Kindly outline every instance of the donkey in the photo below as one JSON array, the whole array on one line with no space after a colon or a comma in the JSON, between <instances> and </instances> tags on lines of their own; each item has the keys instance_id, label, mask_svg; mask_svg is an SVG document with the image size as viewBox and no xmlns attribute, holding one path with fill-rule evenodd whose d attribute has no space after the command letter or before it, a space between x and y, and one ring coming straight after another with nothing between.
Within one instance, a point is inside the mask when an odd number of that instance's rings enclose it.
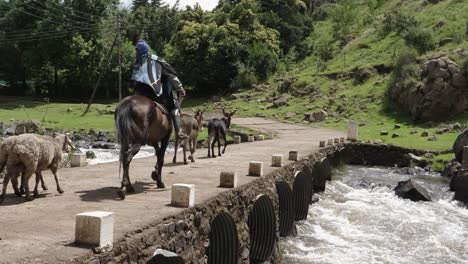
<instances>
[{"instance_id":1,"label":"donkey","mask_svg":"<svg viewBox=\"0 0 468 264\"><path fill-rule=\"evenodd\" d=\"M226 149L227 143L226 136L230 127L231 123L231 118L236 112L236 110L230 113L225 112L223 107L223 118L219 119L211 119L208 124L208 157L211 157L210 152L210 147L213 158L217 158L214 152L214 146L217 140L218 144L218 156L222 156L221 155L220 147L221 148L220 138L221 136L224 142L224 147L222 153L224 154Z\"/></svg>"},{"instance_id":2,"label":"donkey","mask_svg":"<svg viewBox=\"0 0 468 264\"><path fill-rule=\"evenodd\" d=\"M120 153L120 162L123 169L123 176L121 184L121 190L117 191L121 199L125 199L125 194L122 189L125 187L128 193L134 193L135 190L131 183L129 175L129 167L133 158L139 151L142 145L147 144L154 147L157 158L157 162L151 176L157 182L157 188L165 188L161 175L164 162L165 152L169 142L172 131L172 123L168 115L166 115L154 101L145 96L138 95L135 95L124 98L118 105L115 112L115 120L118 142L121 146Z\"/></svg>"},{"instance_id":3,"label":"donkey","mask_svg":"<svg viewBox=\"0 0 468 264\"><path fill-rule=\"evenodd\" d=\"M184 164L187 164L186 152L189 147L191 155L189 157L191 162L195 162L194 158L194 154L196 150L197 144L197 139L199 134L203 129L203 114L206 110L199 110L201 109L196 110L192 109L195 114L194 116L187 114L181 114L181 125L183 130L185 134L190 136L184 140L183 148ZM173 163L176 163L177 157L177 152L179 144L179 141L176 136L175 144L175 148L174 152Z\"/></svg>"}]
</instances>

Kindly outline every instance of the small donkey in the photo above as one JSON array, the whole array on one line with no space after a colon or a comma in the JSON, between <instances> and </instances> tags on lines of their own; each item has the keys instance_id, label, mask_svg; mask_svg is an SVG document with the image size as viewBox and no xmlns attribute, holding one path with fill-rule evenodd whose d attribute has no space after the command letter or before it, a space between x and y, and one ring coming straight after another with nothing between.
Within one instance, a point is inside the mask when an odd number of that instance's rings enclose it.
<instances>
[{"instance_id":1,"label":"small donkey","mask_svg":"<svg viewBox=\"0 0 468 264\"><path fill-rule=\"evenodd\" d=\"M226 136L230 127L231 123L231 117L235 114L236 110L230 113L226 113L223 108L223 118L219 119L211 119L208 124L208 157L211 157L210 152L210 148L213 158L217 158L214 152L214 147L216 140L218 143L218 156L222 156L221 155L220 147L221 148L220 138L221 136L224 142L224 147L222 153L224 154L226 149L227 141Z\"/></svg>"},{"instance_id":2,"label":"small donkey","mask_svg":"<svg viewBox=\"0 0 468 264\"><path fill-rule=\"evenodd\" d=\"M181 114L181 126L185 134L189 135L184 141L183 148L184 164L187 164L186 152L189 147L191 154L189 158L191 162L195 162L194 158L194 154L196 150L197 144L197 140L199 133L203 128L203 114L206 110L199 110L201 109L196 110L192 109L195 114L194 116L187 114ZM173 159L173 163L176 163L177 157L177 151L179 143L178 139L176 137L174 155Z\"/></svg>"}]
</instances>

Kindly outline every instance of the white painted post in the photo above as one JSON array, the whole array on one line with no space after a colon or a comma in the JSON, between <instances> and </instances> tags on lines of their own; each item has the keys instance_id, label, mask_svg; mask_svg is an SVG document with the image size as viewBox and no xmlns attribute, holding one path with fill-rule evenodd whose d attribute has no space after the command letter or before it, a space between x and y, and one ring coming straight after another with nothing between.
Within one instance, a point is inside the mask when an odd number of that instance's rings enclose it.
<instances>
[{"instance_id":1,"label":"white painted post","mask_svg":"<svg viewBox=\"0 0 468 264\"><path fill-rule=\"evenodd\" d=\"M255 141L255 137L253 135L249 135L248 138L248 142L254 142Z\"/></svg>"},{"instance_id":2,"label":"white painted post","mask_svg":"<svg viewBox=\"0 0 468 264\"><path fill-rule=\"evenodd\" d=\"M112 212L96 211L88 212L77 214L75 218L75 242L87 244L99 247L101 248L109 246L112 247L113 239L114 223L113 214Z\"/></svg>"},{"instance_id":3,"label":"white painted post","mask_svg":"<svg viewBox=\"0 0 468 264\"><path fill-rule=\"evenodd\" d=\"M358 139L358 126L356 122L352 121L348 123L348 140L355 141L359 140Z\"/></svg>"},{"instance_id":4,"label":"white painted post","mask_svg":"<svg viewBox=\"0 0 468 264\"><path fill-rule=\"evenodd\" d=\"M289 154L289 160L293 161L297 161L298 159L298 151L290 151Z\"/></svg>"},{"instance_id":5,"label":"white painted post","mask_svg":"<svg viewBox=\"0 0 468 264\"><path fill-rule=\"evenodd\" d=\"M249 171L248 175L250 176L254 176L261 177L263 174L263 162L251 161L249 164Z\"/></svg>"},{"instance_id":6,"label":"white painted post","mask_svg":"<svg viewBox=\"0 0 468 264\"><path fill-rule=\"evenodd\" d=\"M240 144L242 142L241 137L241 136L236 135L238 136L233 136L233 143L236 144Z\"/></svg>"},{"instance_id":7,"label":"white painted post","mask_svg":"<svg viewBox=\"0 0 468 264\"><path fill-rule=\"evenodd\" d=\"M72 153L74 154L70 154L71 167L82 167L87 165L86 154L78 153Z\"/></svg>"},{"instance_id":8,"label":"white painted post","mask_svg":"<svg viewBox=\"0 0 468 264\"><path fill-rule=\"evenodd\" d=\"M319 146L320 147L322 148L326 146L326 142L327 141L324 140L320 141Z\"/></svg>"},{"instance_id":9,"label":"white painted post","mask_svg":"<svg viewBox=\"0 0 468 264\"><path fill-rule=\"evenodd\" d=\"M340 143L344 143L345 142L345 138L344 137L340 137Z\"/></svg>"},{"instance_id":10,"label":"white painted post","mask_svg":"<svg viewBox=\"0 0 468 264\"><path fill-rule=\"evenodd\" d=\"M171 196L171 205L178 207L182 207L189 208L194 206L195 204L195 185L191 184L174 184L172 185Z\"/></svg>"},{"instance_id":11,"label":"white painted post","mask_svg":"<svg viewBox=\"0 0 468 264\"><path fill-rule=\"evenodd\" d=\"M334 138L334 143L337 144L338 144L340 139L338 138Z\"/></svg>"},{"instance_id":12,"label":"white painted post","mask_svg":"<svg viewBox=\"0 0 468 264\"><path fill-rule=\"evenodd\" d=\"M283 155L279 155L279 154L277 155L272 155L272 165L270 166L275 167L282 167L283 165Z\"/></svg>"},{"instance_id":13,"label":"white painted post","mask_svg":"<svg viewBox=\"0 0 468 264\"><path fill-rule=\"evenodd\" d=\"M264 135L258 135L253 138L257 141L263 141L265 139Z\"/></svg>"},{"instance_id":14,"label":"white painted post","mask_svg":"<svg viewBox=\"0 0 468 264\"><path fill-rule=\"evenodd\" d=\"M333 139L328 139L327 144L328 145L330 146L333 145Z\"/></svg>"},{"instance_id":15,"label":"white painted post","mask_svg":"<svg viewBox=\"0 0 468 264\"><path fill-rule=\"evenodd\" d=\"M238 174L234 172L221 172L220 177L220 187L225 188L237 188L238 186Z\"/></svg>"}]
</instances>

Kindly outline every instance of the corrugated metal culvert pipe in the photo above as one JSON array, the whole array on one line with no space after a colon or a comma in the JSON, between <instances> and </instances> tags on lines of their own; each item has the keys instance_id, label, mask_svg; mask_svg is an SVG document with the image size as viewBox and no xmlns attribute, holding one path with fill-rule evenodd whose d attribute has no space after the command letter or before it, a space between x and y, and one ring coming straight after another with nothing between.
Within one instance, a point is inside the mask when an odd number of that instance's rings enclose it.
<instances>
[{"instance_id":1,"label":"corrugated metal culvert pipe","mask_svg":"<svg viewBox=\"0 0 468 264\"><path fill-rule=\"evenodd\" d=\"M254 204L253 208L248 217L248 224L250 232L250 260L252 264L256 264L261 263L270 259L272 255L276 241L276 221L274 208L271 200L267 195L262 195L257 198Z\"/></svg>"},{"instance_id":2,"label":"corrugated metal culvert pipe","mask_svg":"<svg viewBox=\"0 0 468 264\"><path fill-rule=\"evenodd\" d=\"M276 182L276 187L278 196L279 204L279 232L281 237L286 237L289 233L293 226L294 222L295 214L292 191L288 183L284 181Z\"/></svg>"},{"instance_id":3,"label":"corrugated metal culvert pipe","mask_svg":"<svg viewBox=\"0 0 468 264\"><path fill-rule=\"evenodd\" d=\"M207 252L208 260L208 264L237 264L239 255L239 240L236 225L233 219L230 214L224 213L220 213L211 223L210 233L209 238L209 246Z\"/></svg>"}]
</instances>

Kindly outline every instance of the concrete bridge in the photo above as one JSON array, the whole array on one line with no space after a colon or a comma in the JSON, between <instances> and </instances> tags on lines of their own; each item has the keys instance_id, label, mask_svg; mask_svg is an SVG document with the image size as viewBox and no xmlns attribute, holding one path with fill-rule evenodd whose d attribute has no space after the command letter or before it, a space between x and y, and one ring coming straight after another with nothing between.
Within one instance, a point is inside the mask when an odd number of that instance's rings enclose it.
<instances>
[{"instance_id":1,"label":"concrete bridge","mask_svg":"<svg viewBox=\"0 0 468 264\"><path fill-rule=\"evenodd\" d=\"M163 171L163 180L168 188L161 190L155 189L155 184L150 176L155 162L155 157L134 160L131 165L131 179L135 184L136 194L130 195L124 201L118 200L115 187L120 185L117 162L80 168L63 169L59 171L62 187L66 192L62 195L57 194L53 177L48 171L44 176L50 191L41 191L42 196L31 202L25 202L24 198L19 199L13 195L11 189L0 209L0 263L64 263L75 257L87 254L90 250L73 246L74 236L75 215L82 212L99 210L115 212L114 240L124 237L127 232L134 231L151 223L156 223L169 216L180 213L183 209L170 206L171 198L170 186L175 183L195 184L195 198L197 205L229 189L219 188L219 176L221 171L233 171L239 174L239 185L244 185L259 178L247 176L249 162L254 160L264 162L265 174L278 168L270 167L272 154L283 154L286 158L291 150L299 151L299 156L306 156L319 150L319 141L344 136L343 133L328 129L295 125L259 118L235 118L232 123L267 133L275 133L275 139L235 145L228 145L225 156L214 159L207 159L207 149L198 149L195 155L197 162L186 165L180 163L172 165L172 155L166 155L166 164Z\"/></svg>"}]
</instances>

